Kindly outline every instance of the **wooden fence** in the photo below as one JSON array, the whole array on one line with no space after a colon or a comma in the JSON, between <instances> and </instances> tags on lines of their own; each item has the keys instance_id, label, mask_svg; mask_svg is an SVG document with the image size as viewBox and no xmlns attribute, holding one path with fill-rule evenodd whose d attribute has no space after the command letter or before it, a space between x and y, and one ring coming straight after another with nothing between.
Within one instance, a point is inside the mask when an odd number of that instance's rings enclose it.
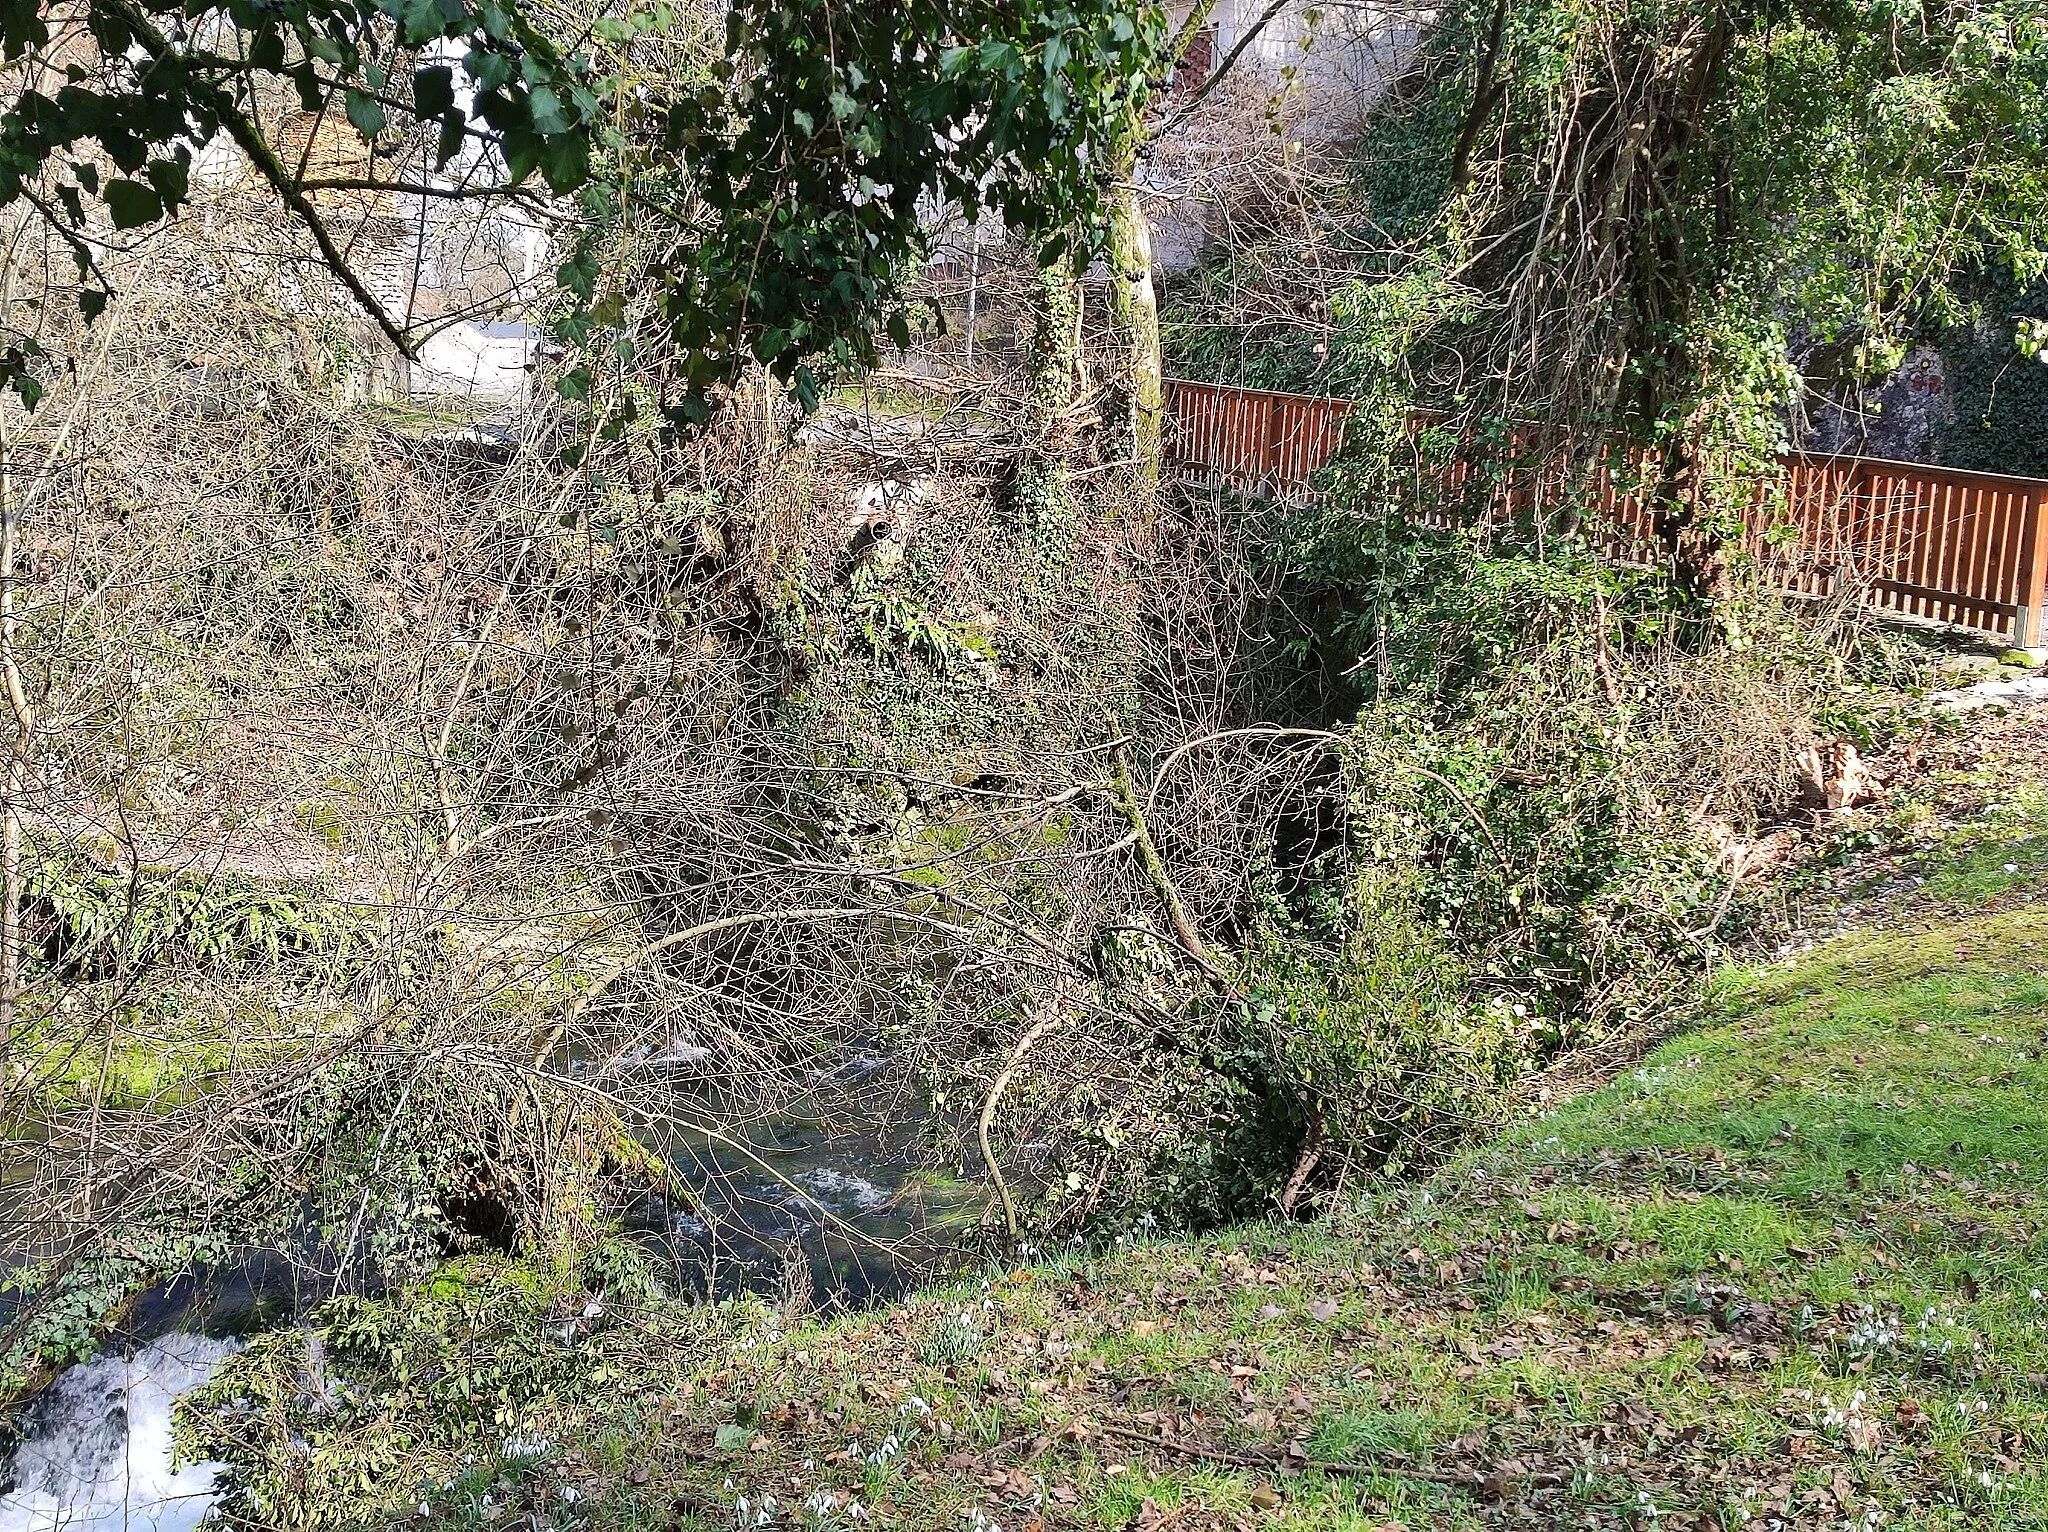
<instances>
[{"instance_id":1,"label":"wooden fence","mask_svg":"<svg viewBox=\"0 0 2048 1532\"><path fill-rule=\"evenodd\" d=\"M2026 648L2048 644L2043 585L2048 583L2048 481L1866 458L1790 456L1780 459L1777 473L1749 488L1743 546L1783 588L1815 596L1849 585L1870 605L1899 615L1976 629ZM1341 443L1349 401L1168 379L1166 385L1168 460L1184 471L1275 498L1312 493L1312 476L1333 459ZM1418 483L1418 514L1441 526L1469 521L1471 500L1483 494L1486 517L1529 513L1568 488L1561 476L1523 471L1484 481L1462 460L1428 471ZM1632 475L1611 464L1597 470L1591 489L1593 533L1606 556L1618 562L1654 566L1664 559L1647 507L1625 487Z\"/></svg>"}]
</instances>

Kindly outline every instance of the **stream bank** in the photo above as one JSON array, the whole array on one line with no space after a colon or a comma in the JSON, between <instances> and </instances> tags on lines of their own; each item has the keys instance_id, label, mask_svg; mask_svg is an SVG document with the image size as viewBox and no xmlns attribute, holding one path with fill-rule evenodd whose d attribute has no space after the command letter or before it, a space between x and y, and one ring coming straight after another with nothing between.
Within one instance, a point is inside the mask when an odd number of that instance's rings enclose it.
<instances>
[{"instance_id":1,"label":"stream bank","mask_svg":"<svg viewBox=\"0 0 2048 1532\"><path fill-rule=\"evenodd\" d=\"M376 1295L375 1281L341 1281L317 1259L266 1250L179 1272L134 1296L96 1356L63 1369L20 1413L0 1487L0 1532L69 1532L121 1527L144 1532L188 1532L217 1504L218 1462L174 1465L171 1417L175 1400L202 1387L253 1340L311 1334L299 1325L344 1291ZM973 1215L969 1190L934 1182L901 1149L873 1132L835 1132L817 1115L790 1115L767 1124L742 1145L696 1140L687 1147L698 1188L686 1208L644 1195L624 1209L625 1244L666 1295L704 1305L764 1293L782 1305L840 1313L892 1298L944 1269Z\"/></svg>"},{"instance_id":2,"label":"stream bank","mask_svg":"<svg viewBox=\"0 0 2048 1532\"><path fill-rule=\"evenodd\" d=\"M521 1302L510 1272L479 1266L460 1285L335 1327L358 1407L336 1417L292 1413L325 1477L305 1489L224 1413L202 1423L207 1449L238 1463L273 1523L376 1521L337 1466L398 1444L375 1492L378 1507L451 1528L514 1516L603 1527L768 1525L1053 1528L1444 1528L1526 1525L1916 1525L1947 1532L2022 1532L2048 1519L2048 1478L2032 1445L2048 1432L2048 1325L2040 1302L2048 1146L2036 1104L2048 1086L2048 982L2041 973L2048 821L2040 744L2048 708L1926 747L1883 820L1847 821L1803 897L1808 922L1782 952L1723 972L1693 1024L1636 1064L1418 1179L1367 1181L1317 1225L1251 1222L1206 1237L1127 1241L1004 1265L849 1313L800 1316L757 1296L692 1310L626 1301L559 1320L561 1340L516 1353L523 1330L492 1317ZM300 1358L278 1337L233 1364L242 1396L288 1408ZM516 1425L480 1431L452 1388L406 1385L427 1360L472 1356L478 1339L492 1348L464 1382ZM372 1333L399 1347L397 1364L362 1343Z\"/></svg>"}]
</instances>

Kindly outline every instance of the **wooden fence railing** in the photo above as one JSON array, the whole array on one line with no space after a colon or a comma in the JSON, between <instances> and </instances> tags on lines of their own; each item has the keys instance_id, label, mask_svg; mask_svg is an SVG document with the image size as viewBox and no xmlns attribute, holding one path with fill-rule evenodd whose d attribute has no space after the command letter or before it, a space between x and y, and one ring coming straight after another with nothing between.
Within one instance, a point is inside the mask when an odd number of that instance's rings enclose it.
<instances>
[{"instance_id":1,"label":"wooden fence railing","mask_svg":"<svg viewBox=\"0 0 2048 1532\"><path fill-rule=\"evenodd\" d=\"M2026 648L2048 644L2043 585L2048 585L2048 481L1875 459L1792 456L1780 459L1777 475L1752 485L1742 544L1781 587L1816 596L1848 584L1870 605L1901 615L1977 629ZM1341 443L1350 401L1169 379L1166 383L1168 461L1179 467L1256 494L1279 497L1311 493L1312 476L1333 459ZM1418 514L1436 524L1466 523L1475 494L1484 493L1486 516L1526 513L1566 488L1562 477L1521 472L1497 482L1475 482L1473 465L1458 460L1419 483ZM1648 507L1624 487L1631 475L1600 467L1592 486L1594 534L1607 558L1653 566L1663 559Z\"/></svg>"}]
</instances>

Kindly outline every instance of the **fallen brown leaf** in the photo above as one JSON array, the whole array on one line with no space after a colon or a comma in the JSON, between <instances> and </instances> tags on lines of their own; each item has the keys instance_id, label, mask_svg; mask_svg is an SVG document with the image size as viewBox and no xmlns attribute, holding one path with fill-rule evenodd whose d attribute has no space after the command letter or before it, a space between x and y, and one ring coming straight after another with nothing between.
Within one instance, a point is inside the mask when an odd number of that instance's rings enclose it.
<instances>
[{"instance_id":1,"label":"fallen brown leaf","mask_svg":"<svg viewBox=\"0 0 2048 1532\"><path fill-rule=\"evenodd\" d=\"M1859 1514L1859 1501L1845 1472L1838 1468L1833 1471L1830 1483L1830 1491L1843 1512L1852 1518Z\"/></svg>"}]
</instances>

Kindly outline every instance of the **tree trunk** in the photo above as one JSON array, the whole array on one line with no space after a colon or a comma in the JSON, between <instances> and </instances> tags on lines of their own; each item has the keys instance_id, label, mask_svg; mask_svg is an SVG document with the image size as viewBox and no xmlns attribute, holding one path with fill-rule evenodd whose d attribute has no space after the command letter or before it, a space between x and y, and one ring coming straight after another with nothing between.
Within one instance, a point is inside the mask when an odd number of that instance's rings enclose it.
<instances>
[{"instance_id":1,"label":"tree trunk","mask_svg":"<svg viewBox=\"0 0 2048 1532\"><path fill-rule=\"evenodd\" d=\"M15 728L0 800L0 1096L6 1091L6 1072L11 1068L22 972L22 837L21 799L25 786L34 722L16 651L16 582L20 535L19 508L13 489L5 403L0 401L0 671Z\"/></svg>"},{"instance_id":2,"label":"tree trunk","mask_svg":"<svg viewBox=\"0 0 2048 1532\"><path fill-rule=\"evenodd\" d=\"M1682 440L1673 445L1659 482L1653 522L1670 564L1673 583L1685 598L1705 608L1719 607L1732 593L1732 577L1725 540L1714 522L1712 508L1706 502L1695 450L1691 444Z\"/></svg>"},{"instance_id":3,"label":"tree trunk","mask_svg":"<svg viewBox=\"0 0 2048 1532\"><path fill-rule=\"evenodd\" d=\"M1675 399L1699 400L1710 388L1693 341L1695 268L1677 219L1661 215L1687 195L1681 177L1692 136L1723 90L1719 84L1731 35L1726 16L1719 14L1694 49L1679 89L1651 119L1653 133L1644 141L1642 174L1650 193L1637 218L1640 256L1637 332L1654 340L1656 365L1646 373L1645 428L1669 437L1653 516L1677 589L1700 608L1719 609L1733 592L1727 528L1711 499L1700 447L1697 405L1684 416L1676 433L1663 430L1663 407Z\"/></svg>"},{"instance_id":4,"label":"tree trunk","mask_svg":"<svg viewBox=\"0 0 2048 1532\"><path fill-rule=\"evenodd\" d=\"M1115 409L1111 435L1111 456L1130 465L1129 482L1142 503L1148 503L1156 490L1162 468L1163 404L1159 314L1154 283L1149 225L1133 181L1135 156L1118 169L1118 182L1110 209L1110 259L1113 318L1123 368L1113 394Z\"/></svg>"},{"instance_id":5,"label":"tree trunk","mask_svg":"<svg viewBox=\"0 0 2048 1532\"><path fill-rule=\"evenodd\" d=\"M1064 255L1051 260L1041 258L1032 285L1034 320L1025 439L1018 480L1018 506L1028 521L1040 528L1065 526L1072 516L1071 463L1076 444L1075 411L1079 365L1079 332L1082 296L1079 282Z\"/></svg>"}]
</instances>

